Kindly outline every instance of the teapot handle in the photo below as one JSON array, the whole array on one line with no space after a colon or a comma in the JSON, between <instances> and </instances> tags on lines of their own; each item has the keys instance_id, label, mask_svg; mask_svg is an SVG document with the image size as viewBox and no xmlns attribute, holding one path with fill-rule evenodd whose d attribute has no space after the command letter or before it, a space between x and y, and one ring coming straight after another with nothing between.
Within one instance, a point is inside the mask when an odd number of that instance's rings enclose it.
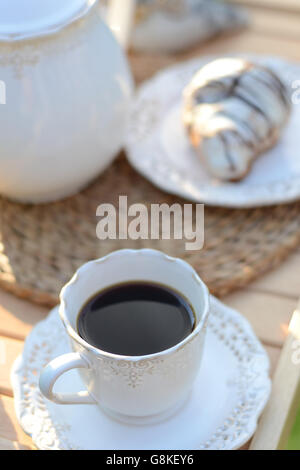
<instances>
[{"instance_id":1,"label":"teapot handle","mask_svg":"<svg viewBox=\"0 0 300 470\"><path fill-rule=\"evenodd\" d=\"M109 0L109 5L107 19L108 24L116 36L120 44L124 49L128 48L133 25L136 8L136 4L137 0Z\"/></svg>"}]
</instances>

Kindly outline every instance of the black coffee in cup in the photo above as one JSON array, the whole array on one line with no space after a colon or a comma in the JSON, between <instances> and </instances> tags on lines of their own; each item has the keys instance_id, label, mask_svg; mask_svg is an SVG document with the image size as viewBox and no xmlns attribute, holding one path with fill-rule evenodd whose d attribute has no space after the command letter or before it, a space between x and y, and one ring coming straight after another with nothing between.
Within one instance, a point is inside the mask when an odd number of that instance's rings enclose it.
<instances>
[{"instance_id":1,"label":"black coffee in cup","mask_svg":"<svg viewBox=\"0 0 300 470\"><path fill-rule=\"evenodd\" d=\"M83 307L78 317L77 326L78 333L85 341L101 350L119 355L132 356L142 356L160 352L174 346L183 340L193 331L196 321L193 309L187 300L180 294L168 286L147 282L135 281L112 286L101 291L92 297Z\"/></svg>"}]
</instances>

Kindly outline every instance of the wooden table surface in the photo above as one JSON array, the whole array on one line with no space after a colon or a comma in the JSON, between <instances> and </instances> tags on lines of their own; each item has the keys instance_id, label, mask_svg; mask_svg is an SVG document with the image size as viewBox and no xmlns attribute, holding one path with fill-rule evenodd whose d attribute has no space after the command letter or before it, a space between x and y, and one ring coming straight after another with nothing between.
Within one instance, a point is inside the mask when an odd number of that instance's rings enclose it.
<instances>
[{"instance_id":1,"label":"wooden table surface","mask_svg":"<svg viewBox=\"0 0 300 470\"><path fill-rule=\"evenodd\" d=\"M256 333L263 343L270 357L273 375L287 332L288 325L300 293L300 246L280 267L242 290L230 295L223 299L227 304L241 312L251 323ZM197 49L197 53L204 54L249 52L278 55L295 60L300 60L300 4L299 0L232 0L236 3L243 3L249 7L252 18L252 26L247 30L211 41ZM31 438L24 433L18 423L15 415L12 388L10 381L10 370L15 359L22 351L24 339L34 325L48 314L47 309L29 303L0 290L0 449L30 449L34 448ZM139 67L136 74L139 81L149 75L157 69L157 58L148 57L143 59L145 67ZM161 57L161 67L175 60L167 57ZM134 56L130 59L134 67L138 58ZM276 8L269 8L275 4Z\"/></svg>"}]
</instances>

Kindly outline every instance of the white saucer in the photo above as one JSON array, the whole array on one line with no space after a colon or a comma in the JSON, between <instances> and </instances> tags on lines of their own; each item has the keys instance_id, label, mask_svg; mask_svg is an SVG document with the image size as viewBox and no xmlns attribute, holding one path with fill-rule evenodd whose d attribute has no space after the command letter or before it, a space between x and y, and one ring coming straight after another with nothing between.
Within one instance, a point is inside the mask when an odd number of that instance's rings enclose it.
<instances>
[{"instance_id":1,"label":"white saucer","mask_svg":"<svg viewBox=\"0 0 300 470\"><path fill-rule=\"evenodd\" d=\"M46 449L163 450L182 449L186 450L207 449L237 449L249 440L255 431L258 419L268 399L271 387L268 357L249 324L241 315L227 307L213 297L211 303L211 312L202 366L190 399L182 406L176 415L161 423L143 426L137 426L122 424L108 417L96 405L57 405L43 398L38 387L39 375L42 367L51 359L69 350L68 340L60 321L57 308L51 311L47 319L38 324L26 340L23 354L16 360L12 372L12 378L17 416L25 432L31 435L38 448ZM82 383L76 371L72 371L61 378L57 385L58 391L73 392L82 389Z\"/></svg>"},{"instance_id":2,"label":"white saucer","mask_svg":"<svg viewBox=\"0 0 300 470\"><path fill-rule=\"evenodd\" d=\"M197 70L206 63L216 58L215 56L195 59L164 70L142 85L137 94L133 107L129 129L127 134L126 151L129 161L137 170L154 184L167 192L178 195L193 201L213 205L229 207L252 207L291 202L300 198L300 160L298 156L300 144L300 105L294 104L290 121L277 145L256 160L248 176L239 183L224 183L216 180L209 176L196 154L190 145L182 121L182 91ZM289 63L277 58L253 56L247 57L255 61L264 64L274 69L290 87L291 100L294 93L299 97L299 91L292 87L294 81L298 80L300 75L300 64Z\"/></svg>"}]
</instances>

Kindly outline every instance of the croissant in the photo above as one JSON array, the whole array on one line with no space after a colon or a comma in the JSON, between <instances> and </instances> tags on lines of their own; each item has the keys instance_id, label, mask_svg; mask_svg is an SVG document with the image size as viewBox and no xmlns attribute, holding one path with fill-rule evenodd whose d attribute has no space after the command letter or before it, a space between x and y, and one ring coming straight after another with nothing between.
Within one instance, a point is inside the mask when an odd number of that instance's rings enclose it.
<instances>
[{"instance_id":1,"label":"croissant","mask_svg":"<svg viewBox=\"0 0 300 470\"><path fill-rule=\"evenodd\" d=\"M203 67L194 77L184 91L184 106L183 119L191 144L196 150L211 175L221 180L228 181L239 181L248 174L256 157L275 145L278 140L291 112L291 102L287 87L274 71L264 66L255 64L240 58L225 58L216 60Z\"/></svg>"}]
</instances>

